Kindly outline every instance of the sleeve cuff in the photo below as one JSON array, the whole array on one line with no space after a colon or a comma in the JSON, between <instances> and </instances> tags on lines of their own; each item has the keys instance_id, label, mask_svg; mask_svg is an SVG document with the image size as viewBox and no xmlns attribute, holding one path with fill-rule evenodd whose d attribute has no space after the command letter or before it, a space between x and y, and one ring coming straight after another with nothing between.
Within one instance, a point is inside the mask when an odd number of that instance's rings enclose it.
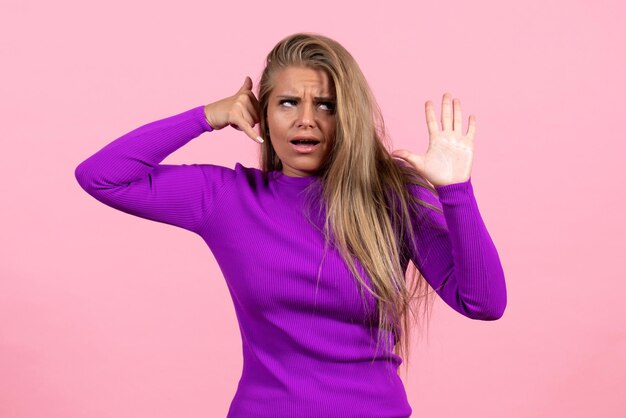
<instances>
[{"instance_id":1,"label":"sleeve cuff","mask_svg":"<svg viewBox=\"0 0 626 418\"><path fill-rule=\"evenodd\" d=\"M440 186L434 186L439 195L439 199L443 205L444 204L452 205L461 203L469 198L472 199L474 196L473 188L470 177L467 181Z\"/></svg>"},{"instance_id":2,"label":"sleeve cuff","mask_svg":"<svg viewBox=\"0 0 626 418\"><path fill-rule=\"evenodd\" d=\"M197 116L199 119L204 130L208 132L210 132L214 130L214 128L208 123L204 110L204 105L202 105L195 108Z\"/></svg>"}]
</instances>

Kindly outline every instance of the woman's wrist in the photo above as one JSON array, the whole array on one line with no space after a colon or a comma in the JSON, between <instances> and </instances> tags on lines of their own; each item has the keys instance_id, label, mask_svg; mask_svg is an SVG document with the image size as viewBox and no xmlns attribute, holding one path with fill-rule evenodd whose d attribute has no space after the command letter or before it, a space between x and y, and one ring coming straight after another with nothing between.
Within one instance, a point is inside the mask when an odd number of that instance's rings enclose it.
<instances>
[{"instance_id":1,"label":"woman's wrist","mask_svg":"<svg viewBox=\"0 0 626 418\"><path fill-rule=\"evenodd\" d=\"M208 126L210 127L210 131L214 130L215 129L212 123L209 118L209 113L208 109L209 105L205 105L203 109L203 114Z\"/></svg>"}]
</instances>

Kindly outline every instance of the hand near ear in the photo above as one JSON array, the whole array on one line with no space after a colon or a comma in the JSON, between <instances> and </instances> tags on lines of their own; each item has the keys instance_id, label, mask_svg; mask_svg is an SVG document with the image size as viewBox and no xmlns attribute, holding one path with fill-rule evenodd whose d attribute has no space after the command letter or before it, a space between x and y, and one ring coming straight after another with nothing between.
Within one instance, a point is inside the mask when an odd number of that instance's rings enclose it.
<instances>
[{"instance_id":1,"label":"hand near ear","mask_svg":"<svg viewBox=\"0 0 626 418\"><path fill-rule=\"evenodd\" d=\"M467 181L471 175L475 129L475 116L469 115L469 126L466 134L462 134L462 121L460 99L453 99L450 93L444 93L442 103L442 126L439 130L433 105L429 99L425 104L426 119L429 133L429 145L425 155L417 155L403 149L392 151L391 156L408 162L415 168L418 173L435 186L440 186Z\"/></svg>"},{"instance_id":2,"label":"hand near ear","mask_svg":"<svg viewBox=\"0 0 626 418\"><path fill-rule=\"evenodd\" d=\"M259 121L259 105L258 100L251 90L253 85L252 80L247 75L243 84L237 92L233 95L228 97L206 105L204 109L207 121L216 131L229 125L234 128L244 132L252 139L259 143L263 143L263 139L255 132L253 128Z\"/></svg>"}]
</instances>

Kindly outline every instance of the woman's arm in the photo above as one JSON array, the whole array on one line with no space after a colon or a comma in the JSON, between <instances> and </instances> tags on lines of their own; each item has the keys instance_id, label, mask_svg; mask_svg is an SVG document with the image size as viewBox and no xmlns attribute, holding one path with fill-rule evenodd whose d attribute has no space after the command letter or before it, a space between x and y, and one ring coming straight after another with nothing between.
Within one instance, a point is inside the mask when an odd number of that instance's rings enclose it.
<instances>
[{"instance_id":1,"label":"woman's arm","mask_svg":"<svg viewBox=\"0 0 626 418\"><path fill-rule=\"evenodd\" d=\"M411 249L413 261L426 279L448 305L463 315L474 319L493 320L502 317L506 304L506 290L503 270L495 247L480 215L471 184L471 170L473 158L476 117L470 114L468 132L462 133L462 117L460 99L452 99L451 93L444 93L442 100L441 127L436 118L433 104L429 99L425 104L425 113L429 136L429 145L425 155L418 155L406 150L393 150L392 155L409 163L417 173L434 185L439 195L439 200L426 189L418 186L411 186L411 192L421 199L444 211L441 215L428 207L418 212L426 215L417 218L415 228L418 235Z\"/></svg>"},{"instance_id":2,"label":"woman's arm","mask_svg":"<svg viewBox=\"0 0 626 418\"><path fill-rule=\"evenodd\" d=\"M215 205L219 192L226 181L234 176L235 170L212 164L171 165L159 164L163 159L204 132L221 129L230 126L243 131L255 141L263 141L253 129L258 120L259 103L251 90L253 81L247 75L243 84L235 94L205 106L199 106L182 113L144 125L118 138L84 161L75 170L75 176L82 188L99 201L127 213L148 219L173 225L197 232Z\"/></svg>"},{"instance_id":3,"label":"woman's arm","mask_svg":"<svg viewBox=\"0 0 626 418\"><path fill-rule=\"evenodd\" d=\"M502 316L506 306L507 298L504 272L495 246L480 215L470 178L466 181L442 186L436 186L439 199L428 190L418 186L411 186L412 193L417 197L443 210L443 215L428 208L420 207L424 216L414 220L417 231L416 239L411 249L413 261L425 278L447 304L460 313L472 319L495 320Z\"/></svg>"},{"instance_id":4,"label":"woman's arm","mask_svg":"<svg viewBox=\"0 0 626 418\"><path fill-rule=\"evenodd\" d=\"M144 125L113 141L78 165L75 171L76 180L84 190L99 201L111 207L136 216L181 227L195 232L201 221L211 207L229 169L223 167L204 164L162 165L158 164L169 155L204 132L210 132L213 128L208 124L204 111L204 106L199 106L182 113Z\"/></svg>"}]
</instances>

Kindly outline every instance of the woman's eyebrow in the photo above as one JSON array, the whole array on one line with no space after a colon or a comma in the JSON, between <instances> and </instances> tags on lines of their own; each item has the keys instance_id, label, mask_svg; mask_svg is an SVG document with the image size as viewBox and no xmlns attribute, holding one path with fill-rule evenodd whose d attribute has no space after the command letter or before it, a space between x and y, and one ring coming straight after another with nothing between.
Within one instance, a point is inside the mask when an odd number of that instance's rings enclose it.
<instances>
[{"instance_id":1,"label":"woman's eyebrow","mask_svg":"<svg viewBox=\"0 0 626 418\"><path fill-rule=\"evenodd\" d=\"M280 96L275 96L279 99L302 100L300 99L302 98L298 96L284 95L278 95ZM336 99L333 97L321 96L317 96L313 98L317 101L333 101Z\"/></svg>"}]
</instances>

